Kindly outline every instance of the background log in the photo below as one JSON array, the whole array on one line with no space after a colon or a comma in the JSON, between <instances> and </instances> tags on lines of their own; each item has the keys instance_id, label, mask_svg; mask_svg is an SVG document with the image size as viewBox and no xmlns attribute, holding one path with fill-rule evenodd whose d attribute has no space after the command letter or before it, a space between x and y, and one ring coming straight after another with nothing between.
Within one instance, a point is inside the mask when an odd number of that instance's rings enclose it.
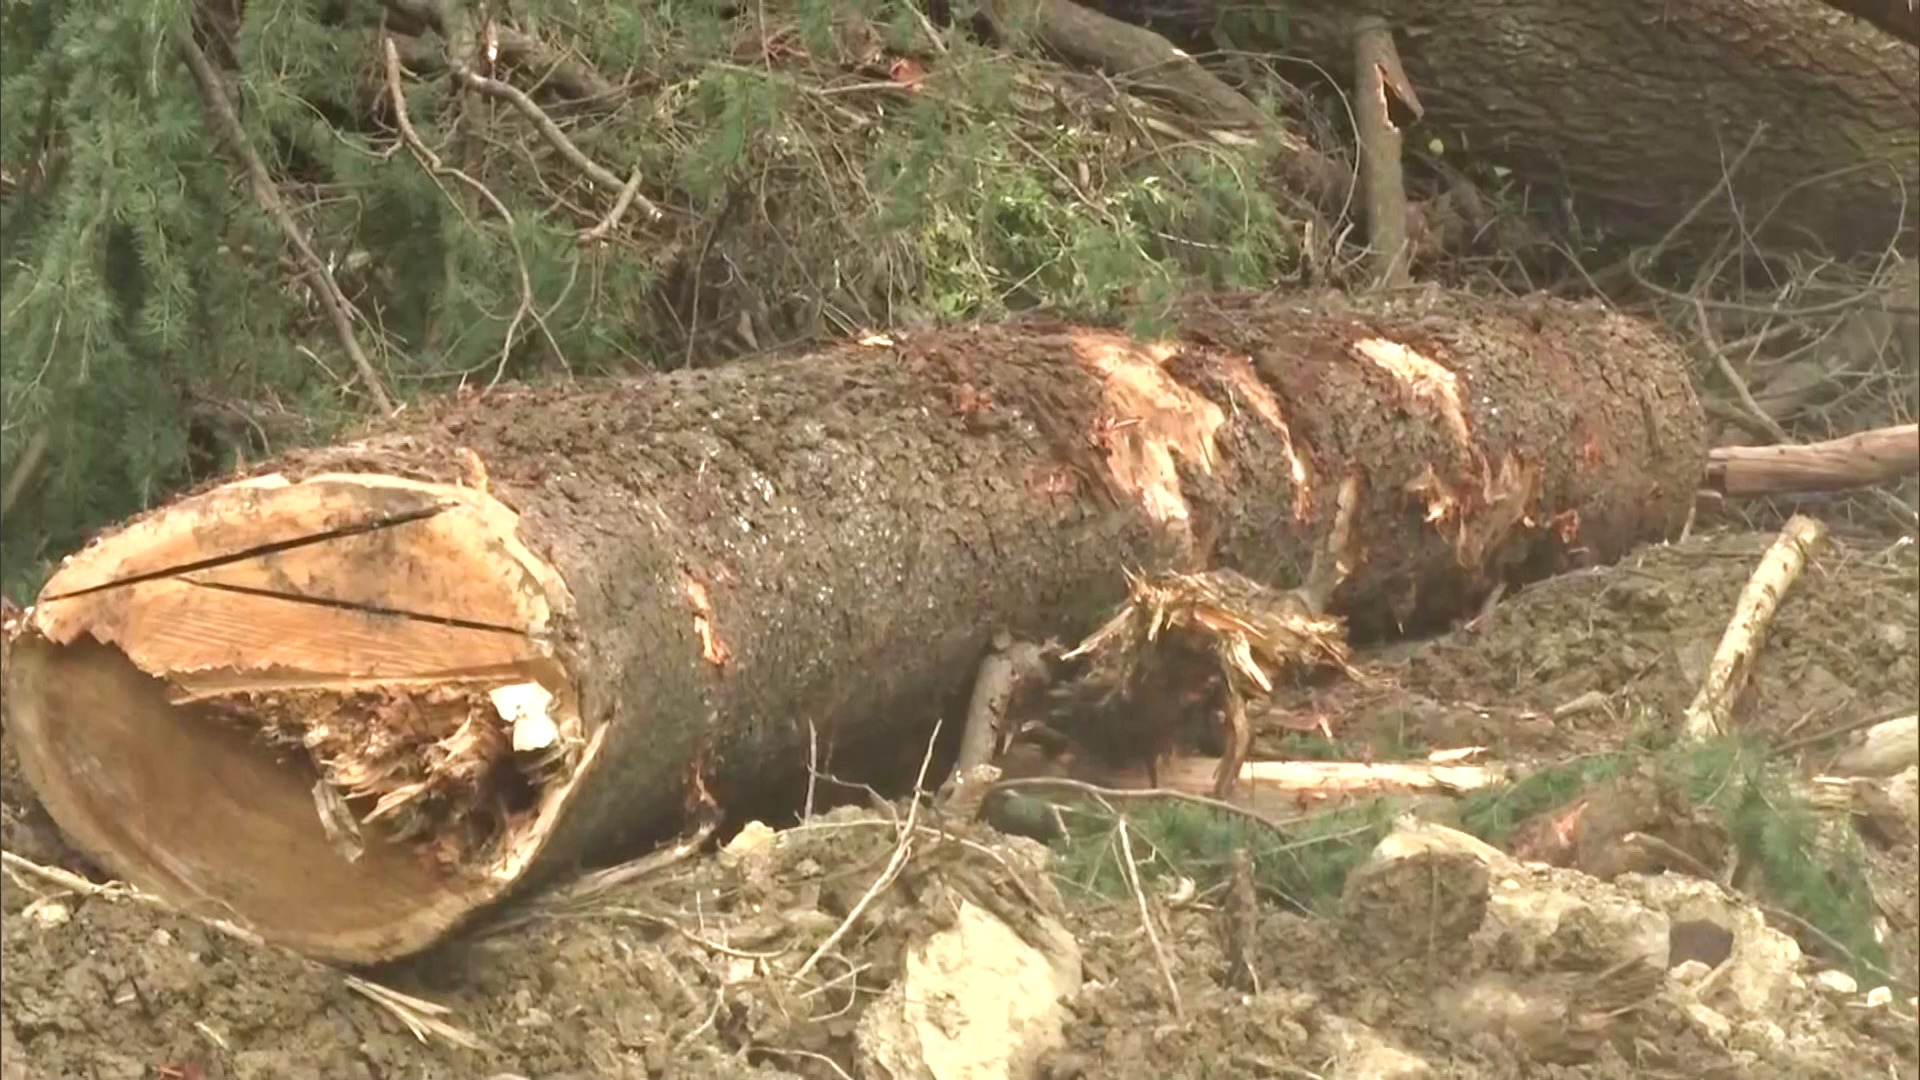
<instances>
[{"instance_id":1,"label":"background log","mask_svg":"<svg viewBox=\"0 0 1920 1080\"><path fill-rule=\"evenodd\" d=\"M1255 296L1215 299L1183 312L1179 336L1148 344L1108 331L1031 321L853 344L755 365L450 399L411 412L360 442L271 461L250 480L185 498L93 543L54 575L12 642L4 698L24 773L69 837L112 872L184 906L243 920L265 936L326 960L369 963L421 949L514 889L665 836L704 806L759 813L803 784L810 742L839 775L910 777L936 717L955 738L975 669L997 627L1031 640L1084 633L1124 591L1121 568L1227 566L1282 585L1298 584L1329 535L1349 536L1333 605L1361 632L1427 625L1470 608L1495 585L1607 560L1681 527L1704 467L1703 421L1679 352L1648 326L1594 306L1433 292L1373 302Z\"/></svg>"},{"instance_id":2,"label":"background log","mask_svg":"<svg viewBox=\"0 0 1920 1080\"><path fill-rule=\"evenodd\" d=\"M1721 184L1728 164L1754 139L1730 189L1706 201L1672 249L1697 240L1711 246L1736 223L1766 244L1845 257L1879 253L1895 242L1909 254L1920 241L1909 203L1920 186L1920 51L1866 21L1813 0L1630 0L1601 4L1556 0L1383 0L1366 8L1389 22L1426 116L1407 136L1410 149L1440 138L1448 161L1494 162L1549 191L1567 191L1589 246L1653 245ZM1334 0L1305 0L1272 7L1275 18L1235 18L1234 46L1308 59L1350 86L1352 5ZM1104 0L1097 6L1120 17L1152 26L1197 53L1213 47L1227 7L1216 0Z\"/></svg>"}]
</instances>

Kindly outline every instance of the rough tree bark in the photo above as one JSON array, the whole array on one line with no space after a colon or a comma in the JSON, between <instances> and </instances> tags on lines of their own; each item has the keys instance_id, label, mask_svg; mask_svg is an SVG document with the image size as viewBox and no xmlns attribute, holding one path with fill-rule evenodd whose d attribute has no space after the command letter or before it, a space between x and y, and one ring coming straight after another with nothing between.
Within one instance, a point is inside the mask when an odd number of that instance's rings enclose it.
<instances>
[{"instance_id":1,"label":"rough tree bark","mask_svg":"<svg viewBox=\"0 0 1920 1080\"><path fill-rule=\"evenodd\" d=\"M1468 611L1496 583L1602 561L1681 527L1704 467L1703 422L1677 350L1644 325L1593 307L1426 292L1389 301L1231 297L1187 310L1179 336L1146 344L1106 331L1032 322L833 347L807 356L616 383L518 390L428 404L352 445L285 456L248 480L185 498L98 540L64 564L12 640L4 698L25 775L72 840L124 879L326 960L368 963L421 949L514 889L662 837L709 803L736 811L774 784L802 778L813 741L837 771L887 767L860 745L921 748L936 716L958 720L976 666L996 628L1035 640L1086 632L1124 592L1121 568L1232 567L1284 586L1300 583L1329 536L1348 536L1332 606L1364 632Z\"/></svg>"},{"instance_id":2,"label":"rough tree bark","mask_svg":"<svg viewBox=\"0 0 1920 1080\"><path fill-rule=\"evenodd\" d=\"M1452 151L1506 166L1522 179L1573 193L1582 216L1616 239L1653 244L1722 179L1723 167L1764 127L1733 183L1739 214L1750 229L1766 220L1765 241L1846 257L1883 251L1897 236L1908 253L1920 243L1912 202L1920 186L1920 52L1873 25L1814 0L1629 0L1601 4L1557 0L1378 0L1363 9L1389 20L1414 87L1428 111L1410 146L1439 134ZM1338 0L1301 0L1283 5L1285 37L1235 41L1238 46L1311 59L1350 86L1352 5ZM1212 0L1103 0L1098 6L1120 17L1148 23L1191 46L1206 42L1223 6ZM1696 219L1708 244L1736 219L1724 192Z\"/></svg>"}]
</instances>

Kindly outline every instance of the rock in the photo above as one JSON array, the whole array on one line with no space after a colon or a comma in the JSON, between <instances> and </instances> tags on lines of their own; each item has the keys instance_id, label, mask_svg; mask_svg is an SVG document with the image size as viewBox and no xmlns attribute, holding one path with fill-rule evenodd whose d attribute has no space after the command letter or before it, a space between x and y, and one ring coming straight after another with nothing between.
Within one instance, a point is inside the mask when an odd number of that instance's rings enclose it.
<instances>
[{"instance_id":1,"label":"rock","mask_svg":"<svg viewBox=\"0 0 1920 1080\"><path fill-rule=\"evenodd\" d=\"M1731 934L1731 949L1705 997L1723 1011L1742 1017L1771 1016L1805 988L1805 981L1799 973L1804 957L1796 941L1769 926L1762 912L1727 893L1717 884L1679 875L1629 875L1616 882L1624 891L1674 924L1700 921L1719 925Z\"/></svg>"},{"instance_id":2,"label":"rock","mask_svg":"<svg viewBox=\"0 0 1920 1080\"><path fill-rule=\"evenodd\" d=\"M1831 994L1842 996L1851 995L1858 992L1858 985L1856 979L1844 972L1832 969L1821 971L1814 976L1813 982L1816 987Z\"/></svg>"},{"instance_id":3,"label":"rock","mask_svg":"<svg viewBox=\"0 0 1920 1080\"><path fill-rule=\"evenodd\" d=\"M1920 766L1911 766L1886 781L1884 788L1887 803L1898 815L1899 820L1905 825L1909 837L1920 836Z\"/></svg>"},{"instance_id":4,"label":"rock","mask_svg":"<svg viewBox=\"0 0 1920 1080\"><path fill-rule=\"evenodd\" d=\"M1494 883L1481 936L1486 947L1500 958L1500 966L1518 972L1560 969L1598 971L1640 961L1663 972L1670 967L1671 920L1615 888L1574 871L1532 866Z\"/></svg>"},{"instance_id":5,"label":"rock","mask_svg":"<svg viewBox=\"0 0 1920 1080\"><path fill-rule=\"evenodd\" d=\"M1049 916L1037 916L1048 929L1049 948L1045 951L1027 942L988 910L961 897L954 924L909 947L899 977L864 1013L856 1030L861 1075L879 1080L1035 1080L1043 1054L1061 1044L1065 1011L1061 1002L1080 988L1080 953L1070 933Z\"/></svg>"},{"instance_id":6,"label":"rock","mask_svg":"<svg viewBox=\"0 0 1920 1080\"><path fill-rule=\"evenodd\" d=\"M1695 1001L1685 1007L1685 1013L1693 1023L1715 1043L1724 1046L1730 1041L1733 1033L1733 1024L1728 1018L1705 1004Z\"/></svg>"},{"instance_id":7,"label":"rock","mask_svg":"<svg viewBox=\"0 0 1920 1080\"><path fill-rule=\"evenodd\" d=\"M1462 950L1482 923L1488 902L1491 867L1509 867L1513 861L1497 850L1458 830L1405 816L1348 877L1342 899L1343 932L1353 940L1365 943L1371 954L1386 961L1442 958Z\"/></svg>"},{"instance_id":8,"label":"rock","mask_svg":"<svg viewBox=\"0 0 1920 1080\"><path fill-rule=\"evenodd\" d=\"M719 856L723 865L736 866L774 841L777 835L774 830L762 822L755 820L747 823L720 851Z\"/></svg>"},{"instance_id":9,"label":"rock","mask_svg":"<svg viewBox=\"0 0 1920 1080\"><path fill-rule=\"evenodd\" d=\"M1435 1072L1428 1062L1394 1045L1370 1027L1342 1017L1330 1015L1325 1018L1322 1036L1335 1056L1335 1062L1329 1072L1329 1080L1431 1080Z\"/></svg>"},{"instance_id":10,"label":"rock","mask_svg":"<svg viewBox=\"0 0 1920 1080\"><path fill-rule=\"evenodd\" d=\"M1915 766L1920 759L1920 715L1909 715L1877 724L1856 736L1835 758L1828 771L1842 776L1892 776Z\"/></svg>"}]
</instances>

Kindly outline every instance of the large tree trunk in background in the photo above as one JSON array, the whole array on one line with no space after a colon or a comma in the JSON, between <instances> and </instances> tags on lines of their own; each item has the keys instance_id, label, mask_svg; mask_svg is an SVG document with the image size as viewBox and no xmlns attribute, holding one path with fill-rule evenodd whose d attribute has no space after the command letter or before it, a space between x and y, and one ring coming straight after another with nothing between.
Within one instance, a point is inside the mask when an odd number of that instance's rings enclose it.
<instances>
[{"instance_id":1,"label":"large tree trunk in background","mask_svg":"<svg viewBox=\"0 0 1920 1080\"><path fill-rule=\"evenodd\" d=\"M1608 238L1653 244L1721 180L1724 168L1763 124L1766 130L1735 176L1734 193L1749 228L1767 219L1765 242L1846 257L1885 250L1903 221L1899 246L1914 251L1920 171L1920 52L1864 21L1812 0L1623 0L1611 3L1540 0L1376 0L1363 8L1388 18L1426 115L1409 147L1438 134L1452 153L1506 166L1522 179L1575 194L1582 219L1604 227ZM1284 14L1285 37L1235 42L1242 47L1310 58L1352 85L1350 23L1359 8L1339 0L1298 0L1274 5ZM1219 5L1213 0L1098 0L1100 7L1206 48ZM1712 242L1735 220L1723 193L1709 204L1690 237Z\"/></svg>"},{"instance_id":2,"label":"large tree trunk in background","mask_svg":"<svg viewBox=\"0 0 1920 1080\"><path fill-rule=\"evenodd\" d=\"M958 719L974 669L996 627L1035 637L1083 633L1124 593L1121 568L1225 566L1291 586L1329 535L1349 535L1335 606L1361 628L1427 622L1469 609L1493 584L1606 560L1680 527L1704 466L1703 421L1677 351L1648 327L1594 307L1436 293L1356 307L1338 299L1233 298L1195 308L1178 339L1143 345L1111 332L1035 323L959 329L746 366L440 401L362 442L271 462L258 479L183 500L93 544L50 581L11 650L5 700L25 773L54 817L82 848L130 881L328 960L368 962L419 950L513 888L668 834L707 795L729 811L804 773L812 727L837 773L860 768L862 744L920 749L935 717ZM350 861L352 820L322 829L306 746L363 817L383 795L392 813L360 828L363 853ZM1343 491L1350 530L1332 531Z\"/></svg>"}]
</instances>

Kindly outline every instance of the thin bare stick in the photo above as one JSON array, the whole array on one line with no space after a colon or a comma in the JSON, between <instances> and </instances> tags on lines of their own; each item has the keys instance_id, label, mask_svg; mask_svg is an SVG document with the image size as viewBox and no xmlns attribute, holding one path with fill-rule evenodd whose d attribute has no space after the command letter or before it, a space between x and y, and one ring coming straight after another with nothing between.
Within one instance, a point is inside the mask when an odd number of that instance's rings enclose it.
<instances>
[{"instance_id":1,"label":"thin bare stick","mask_svg":"<svg viewBox=\"0 0 1920 1080\"><path fill-rule=\"evenodd\" d=\"M1723 167L1721 178L1688 209L1651 248L1629 255L1626 265L1637 273L1638 268L1650 266L1659 259L1675 240L1714 200L1722 191L1730 188L1734 176L1765 133L1766 124L1757 124L1740 151Z\"/></svg>"},{"instance_id":2,"label":"thin bare stick","mask_svg":"<svg viewBox=\"0 0 1920 1080\"><path fill-rule=\"evenodd\" d=\"M527 262L515 231L515 220L505 204L485 185L457 167L449 167L420 137L410 120L401 79L401 65L396 45L391 36L382 35L387 88L402 140L421 167L434 177L450 177L461 182L487 202L506 225L506 235L515 258L519 281L519 300L508 326L494 374L486 388L492 390L503 376L522 321L530 317L534 320L558 356L561 350L533 304L533 290Z\"/></svg>"},{"instance_id":3,"label":"thin bare stick","mask_svg":"<svg viewBox=\"0 0 1920 1080\"><path fill-rule=\"evenodd\" d=\"M626 191L627 183L605 167L593 161L570 139L541 107L522 91L510 84L481 75L463 61L456 61L451 65L455 75L467 86L485 95L507 101L532 122L546 140L567 160L598 186L618 196ZM631 198L651 220L658 220L665 215L655 203L638 193L637 186Z\"/></svg>"},{"instance_id":4,"label":"thin bare stick","mask_svg":"<svg viewBox=\"0 0 1920 1080\"><path fill-rule=\"evenodd\" d=\"M338 337L377 408L389 415L396 409L369 357L362 349L355 334L351 305L326 266L312 247L306 235L281 198L256 150L252 147L216 71L187 28L181 28L174 34L176 46L200 83L209 110L225 138L243 158L254 197L282 231L295 250L322 307L326 310Z\"/></svg>"},{"instance_id":5,"label":"thin bare stick","mask_svg":"<svg viewBox=\"0 0 1920 1080\"><path fill-rule=\"evenodd\" d=\"M636 168L630 175L610 211L600 222L580 233L579 240L583 243L595 243L605 240L618 225L637 196L643 174Z\"/></svg>"},{"instance_id":6,"label":"thin bare stick","mask_svg":"<svg viewBox=\"0 0 1920 1080\"><path fill-rule=\"evenodd\" d=\"M922 793L940 728L940 722L936 721L919 768L906 819L899 830L899 838L886 866L840 924L800 966L789 979L795 985L808 974L818 962L844 938L875 899L896 880L910 859L914 843Z\"/></svg>"},{"instance_id":7,"label":"thin bare stick","mask_svg":"<svg viewBox=\"0 0 1920 1080\"><path fill-rule=\"evenodd\" d=\"M1793 585L1810 554L1826 533L1823 523L1801 514L1790 519L1762 560L1738 600L1736 608L1696 696L1683 717L1683 731L1688 739L1704 740L1726 733L1733 702L1746 684L1773 615L1783 595Z\"/></svg>"},{"instance_id":8,"label":"thin bare stick","mask_svg":"<svg viewBox=\"0 0 1920 1080\"><path fill-rule=\"evenodd\" d=\"M60 868L40 865L12 852L0 850L0 864L32 875L78 895L90 897L126 898L159 911L194 918L213 929L248 945L263 946L265 942L256 934L230 921L182 912L154 896L117 881L102 885Z\"/></svg>"},{"instance_id":9,"label":"thin bare stick","mask_svg":"<svg viewBox=\"0 0 1920 1080\"><path fill-rule=\"evenodd\" d=\"M1029 791L1051 788L1075 791L1096 799L1130 800L1157 799L1179 801L1209 808L1221 813L1239 817L1274 831L1285 837L1284 827L1307 819L1276 820L1250 808L1212 797L1168 788L1127 789L1102 786L1066 777L1024 777L1000 780L992 786L992 790Z\"/></svg>"},{"instance_id":10,"label":"thin bare stick","mask_svg":"<svg viewBox=\"0 0 1920 1080\"><path fill-rule=\"evenodd\" d=\"M968 708L954 775L958 777L993 758L1005 729L1006 713L1017 685L1021 680L1043 674L1045 667L1040 646L1013 640L1008 634L997 634L989 653L981 662Z\"/></svg>"},{"instance_id":11,"label":"thin bare stick","mask_svg":"<svg viewBox=\"0 0 1920 1080\"><path fill-rule=\"evenodd\" d=\"M1703 346L1721 375L1729 384L1741 405L1753 420L1778 443L1790 442L1791 438L1780 424L1756 402L1746 382L1734 368L1725 350L1719 345L1708 318L1704 302L1696 296L1693 305L1697 327Z\"/></svg>"},{"instance_id":12,"label":"thin bare stick","mask_svg":"<svg viewBox=\"0 0 1920 1080\"><path fill-rule=\"evenodd\" d=\"M436 1035L454 1044L470 1050L481 1051L488 1049L487 1045L473 1035L438 1018L451 1012L448 1008L401 992L358 976L343 973L342 978L348 987L391 1013L423 1044L429 1043L428 1035Z\"/></svg>"},{"instance_id":13,"label":"thin bare stick","mask_svg":"<svg viewBox=\"0 0 1920 1080\"><path fill-rule=\"evenodd\" d=\"M808 772L802 820L806 822L813 819L816 799L816 787L819 774L818 747L818 733L816 723L810 718L808 722Z\"/></svg>"},{"instance_id":14,"label":"thin bare stick","mask_svg":"<svg viewBox=\"0 0 1920 1080\"><path fill-rule=\"evenodd\" d=\"M1130 831L1125 816L1118 816L1116 820L1124 873L1136 900L1142 923L1167 987L1176 1017L1184 1019L1184 1009L1179 990L1163 945L1157 932L1141 886L1129 836Z\"/></svg>"}]
</instances>

